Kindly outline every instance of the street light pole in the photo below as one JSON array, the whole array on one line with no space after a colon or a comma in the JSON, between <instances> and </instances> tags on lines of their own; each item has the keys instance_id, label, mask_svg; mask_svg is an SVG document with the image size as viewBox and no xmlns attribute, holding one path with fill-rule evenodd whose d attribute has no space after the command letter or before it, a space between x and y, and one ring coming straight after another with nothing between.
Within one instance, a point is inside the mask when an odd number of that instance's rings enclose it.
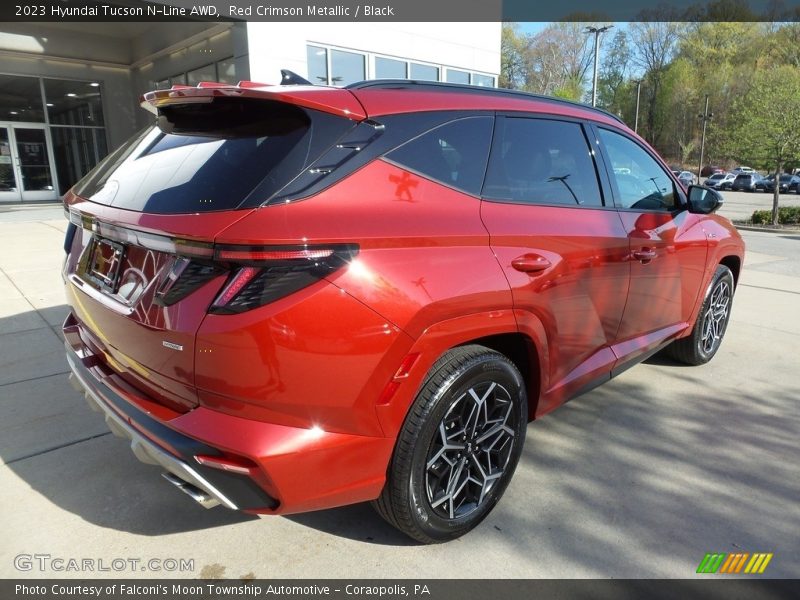
<instances>
[{"instance_id":1,"label":"street light pole","mask_svg":"<svg viewBox=\"0 0 800 600\"><path fill-rule=\"evenodd\" d=\"M705 105L704 112L697 117L702 121L701 147L700 154L700 161L698 173L698 184L700 181L704 155L704 149L706 134L706 129L707 123L713 118L713 113L709 113L709 95L705 95Z\"/></svg>"},{"instance_id":2,"label":"street light pole","mask_svg":"<svg viewBox=\"0 0 800 600\"><path fill-rule=\"evenodd\" d=\"M593 33L595 37L594 64L593 78L592 95L592 107L596 106L597 90L598 65L599 49L599 35L614 27L613 25L610 25L599 28L595 27L586 27L584 33Z\"/></svg>"},{"instance_id":3,"label":"street light pole","mask_svg":"<svg viewBox=\"0 0 800 600\"><path fill-rule=\"evenodd\" d=\"M639 110L640 106L640 94L642 81L640 78L637 82L636 108L635 115L635 125L634 129L635 133L638 133Z\"/></svg>"}]
</instances>

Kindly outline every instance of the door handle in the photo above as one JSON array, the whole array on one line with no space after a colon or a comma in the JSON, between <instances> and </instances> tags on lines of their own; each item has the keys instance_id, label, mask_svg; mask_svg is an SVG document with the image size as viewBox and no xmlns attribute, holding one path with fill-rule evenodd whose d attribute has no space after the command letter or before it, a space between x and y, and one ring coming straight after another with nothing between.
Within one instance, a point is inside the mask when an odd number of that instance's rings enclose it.
<instances>
[{"instance_id":1,"label":"door handle","mask_svg":"<svg viewBox=\"0 0 800 600\"><path fill-rule=\"evenodd\" d=\"M549 260L537 254L526 254L512 260L511 264L513 268L519 271L527 273L538 273L552 266Z\"/></svg>"},{"instance_id":2,"label":"door handle","mask_svg":"<svg viewBox=\"0 0 800 600\"><path fill-rule=\"evenodd\" d=\"M653 260L657 255L656 251L648 247L644 247L639 250L633 252L632 254L635 259L643 263L641 264L646 264Z\"/></svg>"}]
</instances>

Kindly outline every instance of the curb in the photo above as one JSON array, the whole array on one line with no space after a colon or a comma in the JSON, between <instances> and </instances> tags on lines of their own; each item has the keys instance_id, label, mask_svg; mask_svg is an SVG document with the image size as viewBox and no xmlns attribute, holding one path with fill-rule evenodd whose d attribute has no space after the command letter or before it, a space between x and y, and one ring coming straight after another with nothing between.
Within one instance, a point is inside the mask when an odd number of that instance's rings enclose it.
<instances>
[{"instance_id":1,"label":"curb","mask_svg":"<svg viewBox=\"0 0 800 600\"><path fill-rule=\"evenodd\" d=\"M776 228L760 227L752 225L733 223L737 230L771 233L781 234L790 233L800 233L800 228L796 227L788 228Z\"/></svg>"}]
</instances>

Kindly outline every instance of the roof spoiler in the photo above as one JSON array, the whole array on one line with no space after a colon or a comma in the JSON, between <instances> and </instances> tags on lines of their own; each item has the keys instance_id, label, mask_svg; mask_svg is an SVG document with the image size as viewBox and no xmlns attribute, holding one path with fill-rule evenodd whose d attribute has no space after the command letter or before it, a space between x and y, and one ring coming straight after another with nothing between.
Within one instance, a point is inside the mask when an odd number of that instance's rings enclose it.
<instances>
[{"instance_id":1,"label":"roof spoiler","mask_svg":"<svg viewBox=\"0 0 800 600\"><path fill-rule=\"evenodd\" d=\"M250 81L241 81L235 85L216 82L200 82L197 86L175 85L169 89L147 92L140 97L140 106L157 116L159 107L172 104L212 103L217 97L237 97L277 101L317 110L360 121L367 118L365 110L352 92L342 88L315 86L292 71L284 69L281 72L281 84L277 85Z\"/></svg>"}]
</instances>

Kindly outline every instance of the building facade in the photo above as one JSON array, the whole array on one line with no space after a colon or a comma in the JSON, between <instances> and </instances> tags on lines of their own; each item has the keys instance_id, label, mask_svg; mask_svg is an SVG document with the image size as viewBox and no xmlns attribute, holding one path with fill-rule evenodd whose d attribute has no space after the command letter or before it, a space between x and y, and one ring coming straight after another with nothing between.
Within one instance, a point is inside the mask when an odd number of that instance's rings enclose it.
<instances>
[{"instance_id":1,"label":"building facade","mask_svg":"<svg viewBox=\"0 0 800 600\"><path fill-rule=\"evenodd\" d=\"M135 131L151 122L152 115L138 108L138 97L146 91L209 81L235 83L243 79L278 84L281 68L288 68L316 84L342 86L365 79L404 78L496 86L500 67L501 23L295 23L60 23L34 24L0 23L0 204L56 200L82 176Z\"/></svg>"}]
</instances>

